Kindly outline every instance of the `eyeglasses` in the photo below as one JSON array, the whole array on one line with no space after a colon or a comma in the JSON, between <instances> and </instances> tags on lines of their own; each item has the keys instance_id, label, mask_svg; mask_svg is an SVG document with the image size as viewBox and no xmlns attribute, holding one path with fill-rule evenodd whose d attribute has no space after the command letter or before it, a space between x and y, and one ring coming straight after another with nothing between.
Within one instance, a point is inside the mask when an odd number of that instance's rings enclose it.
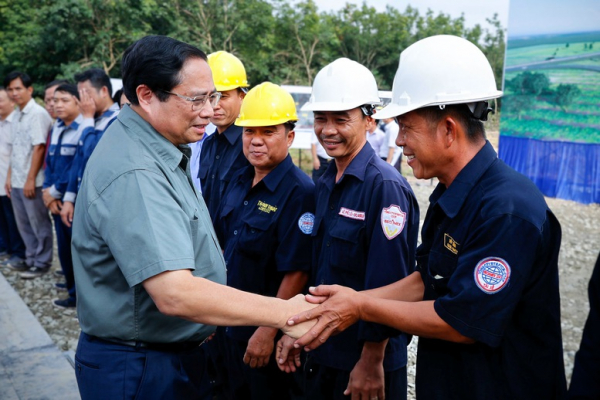
<instances>
[{"instance_id":1,"label":"eyeglasses","mask_svg":"<svg viewBox=\"0 0 600 400\"><path fill-rule=\"evenodd\" d=\"M213 108L216 107L221 97L221 92L215 92L211 94L197 96L192 98L185 96L172 92L161 90L163 92L172 95L174 95L182 99L191 103L192 105L192 111L197 111L202 109L208 101Z\"/></svg>"}]
</instances>

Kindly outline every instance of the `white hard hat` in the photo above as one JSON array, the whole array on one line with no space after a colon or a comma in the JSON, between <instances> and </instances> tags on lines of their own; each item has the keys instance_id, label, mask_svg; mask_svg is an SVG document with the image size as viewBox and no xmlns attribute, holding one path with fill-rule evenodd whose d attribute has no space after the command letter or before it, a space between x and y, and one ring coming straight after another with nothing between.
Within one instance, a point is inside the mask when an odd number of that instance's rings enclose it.
<instances>
[{"instance_id":1,"label":"white hard hat","mask_svg":"<svg viewBox=\"0 0 600 400\"><path fill-rule=\"evenodd\" d=\"M329 64L319 71L314 80L310 100L300 109L303 111L341 111L350 110L365 105L379 104L380 100L376 81L372 73L364 66L354 61L344 58L340 58Z\"/></svg>"},{"instance_id":2,"label":"white hard hat","mask_svg":"<svg viewBox=\"0 0 600 400\"><path fill-rule=\"evenodd\" d=\"M497 90L493 71L487 59L478 47L467 40L456 36L446 35L439 35L423 39L406 48L400 55L400 62L394 79L391 103L373 116L378 119L395 117L419 108L430 106L469 103L473 103L497 98L502 96L502 92Z\"/></svg>"}]
</instances>

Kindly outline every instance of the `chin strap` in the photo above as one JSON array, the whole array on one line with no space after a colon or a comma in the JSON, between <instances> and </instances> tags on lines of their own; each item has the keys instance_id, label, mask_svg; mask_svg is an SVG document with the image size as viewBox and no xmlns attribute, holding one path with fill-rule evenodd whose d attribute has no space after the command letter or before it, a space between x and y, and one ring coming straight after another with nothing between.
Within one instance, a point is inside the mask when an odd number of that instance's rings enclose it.
<instances>
[{"instance_id":1,"label":"chin strap","mask_svg":"<svg viewBox=\"0 0 600 400\"><path fill-rule=\"evenodd\" d=\"M467 105L471 113L474 118L483 121L487 121L489 112L494 113L496 112L489 106L489 101L479 101L481 102L468 103Z\"/></svg>"}]
</instances>

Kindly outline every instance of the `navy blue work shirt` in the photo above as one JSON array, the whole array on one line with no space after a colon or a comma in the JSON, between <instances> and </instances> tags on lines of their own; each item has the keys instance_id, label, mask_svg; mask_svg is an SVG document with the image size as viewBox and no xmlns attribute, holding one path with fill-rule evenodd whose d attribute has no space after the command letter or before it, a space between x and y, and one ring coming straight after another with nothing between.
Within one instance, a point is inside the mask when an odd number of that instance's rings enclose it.
<instances>
[{"instance_id":1,"label":"navy blue work shirt","mask_svg":"<svg viewBox=\"0 0 600 400\"><path fill-rule=\"evenodd\" d=\"M294 271L305 271L310 272L311 258L312 233L314 221L314 183L305 173L295 166L289 155L257 184L252 188L253 179L255 175L253 166L245 167L235 175L224 197L215 229L224 252L227 269L227 285L241 290L272 297L276 295L285 274ZM232 327L226 330L233 339L248 341L257 327Z\"/></svg>"},{"instance_id":2,"label":"navy blue work shirt","mask_svg":"<svg viewBox=\"0 0 600 400\"><path fill-rule=\"evenodd\" d=\"M322 177L317 181L316 194L317 198L315 224L313 232L314 240L313 263L316 268L314 284L339 284L357 290L365 290L384 286L402 279L414 271L419 221L419 210L417 201L407 181L393 167L382 160L367 142L355 158L350 162L339 181L335 182L338 167L332 162ZM364 342L380 342L390 337L383 365L386 371L393 371L406 366L406 353L407 337L396 330L377 324L360 321L341 333L333 337L311 353L319 364L347 371L351 371L360 358Z\"/></svg>"},{"instance_id":3,"label":"navy blue work shirt","mask_svg":"<svg viewBox=\"0 0 600 400\"><path fill-rule=\"evenodd\" d=\"M215 224L219 207L228 185L234 174L242 168L249 165L249 163L243 153L242 146L242 136L243 128L232 124L222 134L216 131L205 139L202 148L202 155L198 175L200 179L202 194L212 220Z\"/></svg>"},{"instance_id":4,"label":"navy blue work shirt","mask_svg":"<svg viewBox=\"0 0 600 400\"><path fill-rule=\"evenodd\" d=\"M488 141L474 158L465 166L448 188L441 184L432 193L422 232L422 242L417 251L417 268L420 272L425 286L424 300L434 300L435 311L446 322L463 335L476 340L475 344L458 344L441 340L420 338L417 356L416 397L423 399L554 399L564 398L566 387L561 334L558 277L558 259L561 237L560 225L546 204L542 195L532 182L500 161Z\"/></svg>"}]
</instances>

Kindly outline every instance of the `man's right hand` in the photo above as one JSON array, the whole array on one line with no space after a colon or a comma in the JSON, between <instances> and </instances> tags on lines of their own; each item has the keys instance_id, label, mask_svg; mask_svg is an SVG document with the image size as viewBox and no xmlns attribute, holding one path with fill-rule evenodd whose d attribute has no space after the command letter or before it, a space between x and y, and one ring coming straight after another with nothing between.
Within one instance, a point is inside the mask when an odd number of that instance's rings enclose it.
<instances>
[{"instance_id":1,"label":"man's right hand","mask_svg":"<svg viewBox=\"0 0 600 400\"><path fill-rule=\"evenodd\" d=\"M86 89L82 89L84 90L79 90L80 98L78 103L81 113L84 118L93 118L96 111L96 107L94 99L91 97Z\"/></svg>"},{"instance_id":2,"label":"man's right hand","mask_svg":"<svg viewBox=\"0 0 600 400\"><path fill-rule=\"evenodd\" d=\"M60 200L56 199L54 200L48 204L47 208L49 209L51 213L55 215L59 215L61 212L62 203Z\"/></svg>"},{"instance_id":3,"label":"man's right hand","mask_svg":"<svg viewBox=\"0 0 600 400\"><path fill-rule=\"evenodd\" d=\"M63 222L66 226L71 227L73 219L74 209L74 205L72 202L66 201L62 204L62 208L60 212L62 222Z\"/></svg>"},{"instance_id":4,"label":"man's right hand","mask_svg":"<svg viewBox=\"0 0 600 400\"><path fill-rule=\"evenodd\" d=\"M299 338L307 333L317 322L311 320L304 322L296 321L297 323L293 325L288 324L286 319L281 325L280 328L285 334L294 338ZM288 315L297 315L316 307L318 305L307 302L304 295L299 294L287 300L288 310L289 308Z\"/></svg>"},{"instance_id":5,"label":"man's right hand","mask_svg":"<svg viewBox=\"0 0 600 400\"><path fill-rule=\"evenodd\" d=\"M318 347L322 344L333 334L339 333L358 321L360 317L360 306L364 295L349 288L337 285L319 285L321 286L309 288L310 294L305 298L312 303L321 305L313 309L310 309L292 317L287 323L293 327L299 324L304 328L305 324L310 323L311 327L294 343L298 347L304 347L307 351L312 350Z\"/></svg>"}]
</instances>

